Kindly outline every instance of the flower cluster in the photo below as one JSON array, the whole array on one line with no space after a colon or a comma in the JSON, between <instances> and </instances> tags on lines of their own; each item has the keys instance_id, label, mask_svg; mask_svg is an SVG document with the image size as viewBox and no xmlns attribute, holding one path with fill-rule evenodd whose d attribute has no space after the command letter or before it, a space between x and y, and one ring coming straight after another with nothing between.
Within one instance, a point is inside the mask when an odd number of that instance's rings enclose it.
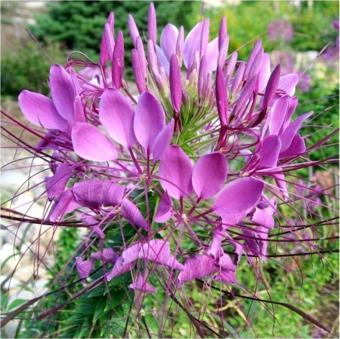
<instances>
[{"instance_id":1,"label":"flower cluster","mask_svg":"<svg viewBox=\"0 0 340 339\"><path fill-rule=\"evenodd\" d=\"M268 39L271 41L278 41L287 42L293 39L294 31L291 23L288 21L284 19L280 19L271 22L268 27Z\"/></svg>"},{"instance_id":2,"label":"flower cluster","mask_svg":"<svg viewBox=\"0 0 340 339\"><path fill-rule=\"evenodd\" d=\"M307 152L304 140L298 132L310 113L292 119L298 102L294 94L299 74L280 75L280 66L271 67L269 55L265 53L261 41L257 41L247 61L239 60L237 52L228 53L229 36L225 17L221 21L218 37L209 42L209 19L203 19L188 34L171 24L165 25L158 39L155 8L152 4L149 9L147 40L140 33L132 16L127 19L133 46L131 53L131 63L136 86L131 85L124 76L125 58L124 38L122 32L114 33L114 15L110 14L104 27L98 63L70 58L65 66L55 65L51 66L49 84L52 98L26 90L20 92L19 103L22 112L29 121L45 131L36 150L37 154L49 155L52 175L45 180L47 196L51 203L48 220L56 225L75 215L90 231L90 237L97 246L88 246L83 256L76 257L76 267L81 278L88 278L96 265L104 265L103 278L108 281L126 272L131 272L133 280L129 287L144 294L156 291L149 279L151 271L160 268L167 274L166 286L170 289L197 279L208 279L230 284L237 284L236 271L241 257L246 255L251 265L256 259L266 259L269 233L274 226L279 203L290 198L284 173L302 167L294 161ZM120 228L123 246L107 246L107 234L111 228Z\"/></svg>"}]
</instances>

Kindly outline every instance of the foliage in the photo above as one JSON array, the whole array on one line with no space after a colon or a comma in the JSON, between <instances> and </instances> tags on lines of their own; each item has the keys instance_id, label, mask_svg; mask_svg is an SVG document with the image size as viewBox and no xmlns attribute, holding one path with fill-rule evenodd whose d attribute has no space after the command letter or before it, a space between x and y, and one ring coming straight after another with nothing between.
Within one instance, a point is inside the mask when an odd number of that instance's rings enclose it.
<instances>
[{"instance_id":1,"label":"foliage","mask_svg":"<svg viewBox=\"0 0 340 339\"><path fill-rule=\"evenodd\" d=\"M132 13L141 32L146 32L147 18L147 12L150 1L64 1L48 3L48 12L37 17L37 23L31 27L34 34L42 41L50 41L62 43L64 47L70 50L80 50L93 57L98 54L98 42L100 40L104 24L110 11L114 11L115 15L115 32L122 30L124 34L126 45L126 50L130 50L132 45L128 32L127 23L128 14ZM155 2L155 6L158 14L157 20L160 27L164 26L168 22L175 24L180 24L187 28L191 27L197 18L199 3L194 1L187 1L165 2Z\"/></svg>"},{"instance_id":2,"label":"foliage","mask_svg":"<svg viewBox=\"0 0 340 339\"><path fill-rule=\"evenodd\" d=\"M338 3L329 1L321 2L314 2L315 7L311 10L303 3L302 7L298 9L284 1L268 2L265 4L261 1L244 1L238 6L228 5L223 8L209 10L206 14L211 18L211 28L214 35L217 33L220 19L224 14L228 20L228 30L231 36L230 47L230 51L239 50L239 54L243 57L247 56L251 50L254 40L258 39L262 39L265 50L270 51L279 47L278 43L268 41L267 34L267 29L270 22L279 19L285 19L291 22L295 31L291 45L297 51L303 51L314 50L319 51L335 38L336 32L332 26L332 21L338 18Z\"/></svg>"},{"instance_id":3,"label":"foliage","mask_svg":"<svg viewBox=\"0 0 340 339\"><path fill-rule=\"evenodd\" d=\"M49 90L47 82L50 65L52 63L57 63L64 59L64 54L56 44L46 46L43 50L34 42L31 41L24 44L23 47L16 52L8 51L5 55L1 63L1 94L2 96L6 95L16 97L21 90L26 88L47 94Z\"/></svg>"},{"instance_id":4,"label":"foliage","mask_svg":"<svg viewBox=\"0 0 340 339\"><path fill-rule=\"evenodd\" d=\"M308 92L298 93L299 103L297 114L301 114L312 111L314 116L310 126L306 126L305 131L309 141L308 146L310 146L326 137L326 136L339 127L339 93L337 80L332 81L332 74L335 69L329 68L320 80L318 77L317 70L312 73L314 79L312 87ZM332 158L334 159L338 157L338 150L339 136L336 132L328 142L329 146L318 148L311 154L311 160L318 160L328 158Z\"/></svg>"}]
</instances>

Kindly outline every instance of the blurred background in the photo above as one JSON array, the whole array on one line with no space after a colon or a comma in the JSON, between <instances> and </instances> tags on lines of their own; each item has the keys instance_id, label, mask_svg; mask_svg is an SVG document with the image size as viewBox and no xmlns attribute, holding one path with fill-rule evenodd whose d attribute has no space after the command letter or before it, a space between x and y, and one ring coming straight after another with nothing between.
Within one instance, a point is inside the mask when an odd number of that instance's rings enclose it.
<instances>
[{"instance_id":1,"label":"blurred background","mask_svg":"<svg viewBox=\"0 0 340 339\"><path fill-rule=\"evenodd\" d=\"M241 58L247 58L255 40L262 39L266 51L270 53L273 64L281 63L283 73L299 72L303 75L297 93L300 102L298 114L314 110L313 123L304 130L310 145L338 127L339 87L339 1L303 1L299 0L275 1L208 0L204 1L155 1L159 33L167 22L184 26L186 33L201 17L210 17L211 36L216 36L222 15L227 16L229 33L231 37L229 51L237 50ZM15 117L21 117L16 103L18 94L23 88L48 94L47 82L50 63L64 63L70 51L80 51L93 60L97 60L103 26L110 11L115 11L115 31L123 30L126 43L126 51L130 50L131 43L127 30L127 17L129 13L133 14L141 33L146 31L148 1L1 1L1 108ZM326 259L315 256L307 259L293 258L267 264L266 270L273 300L288 302L292 300L298 301L298 306L316 316L336 333L338 318L338 254L333 254ZM236 301L225 310L236 336L249 337L321 337L326 335L307 324L302 318L285 309L275 308L276 323L273 327L273 317L258 304L250 305ZM28 250L24 241L17 241L13 246L14 236L1 235L0 257L2 261L1 287L10 297L3 297L2 311L7 311L47 289L50 273L43 269L36 272L38 279L32 279L33 256L27 255L23 261L23 270L18 269L9 286L8 277L14 265L13 253L18 256ZM30 168L21 162L5 168L1 176L1 200L6 203L27 176ZM56 271L74 247L76 236L73 232L64 231L57 237L59 254L49 252L49 236L40 244L46 248L46 260L53 264ZM306 174L310 180L324 188L337 185L336 167ZM16 321L3 332L5 337L22 336L32 336L42 330L37 324L24 325L25 331L17 330L20 322ZM338 137L335 133L330 147L320 149L312 154L312 160L338 156ZM20 157L20 150L11 148L6 138L2 138L2 166ZM250 272L245 267L239 278L250 286L257 284ZM188 333L185 317L176 324L178 333L184 336ZM10 201L18 206L25 206L25 202L33 199L29 194L20 201ZM43 213L43 206L35 206L31 214L37 216ZM32 240L39 229L27 225ZM194 303L200 300L199 292L194 290L191 295ZM44 174L38 174L33 180L43 180ZM25 227L20 235L28 234ZM8 129L21 133L9 125ZM127 69L127 78L132 73ZM244 326L246 318L249 324Z\"/></svg>"}]
</instances>

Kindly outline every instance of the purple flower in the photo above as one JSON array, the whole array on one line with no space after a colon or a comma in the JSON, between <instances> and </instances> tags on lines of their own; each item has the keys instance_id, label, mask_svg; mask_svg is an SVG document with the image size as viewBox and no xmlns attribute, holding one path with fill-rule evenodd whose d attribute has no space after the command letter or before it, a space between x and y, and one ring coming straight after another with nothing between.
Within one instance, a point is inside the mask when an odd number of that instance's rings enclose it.
<instances>
[{"instance_id":1,"label":"purple flower","mask_svg":"<svg viewBox=\"0 0 340 339\"><path fill-rule=\"evenodd\" d=\"M288 202L292 190L286 179L286 173L310 164L294 161L309 152L300 131L310 114L306 114L293 118L298 102L295 91L301 76L288 67L273 66L260 40L255 42L248 60L238 60L237 52L228 55L229 37L225 17L221 21L218 36L209 41L209 19L204 19L185 35L183 28L168 24L161 31L159 43L157 39L157 21L154 7L151 3L148 14L148 42L144 41L132 16L127 19L133 44L131 62L138 94L131 93L124 74L125 46L122 31L114 37L114 15L110 15L104 27L98 64L69 61L65 67L52 65L50 75L51 98L25 90L19 95L19 105L24 115L35 127L26 127L41 138L39 146L31 149L49 163L52 173L45 181L47 199L52 202L46 219L57 225L66 222L66 218L81 220L81 227L88 227L89 234L83 242L84 254L76 259L76 269L82 279L91 275L94 263L103 265L103 276L107 282L125 273L131 273L133 282L128 286L141 295L157 291L149 282L153 272L159 270L166 279L163 283L170 290L197 279L235 284L238 264L246 255L250 264L254 264L254 257L266 260L271 229L275 227L279 203ZM111 229L119 230L123 244L112 243L108 235Z\"/></svg>"},{"instance_id":2,"label":"purple flower","mask_svg":"<svg viewBox=\"0 0 340 339\"><path fill-rule=\"evenodd\" d=\"M268 39L271 41L282 41L286 42L290 41L293 37L294 32L293 27L289 21L282 19L280 20L276 20L271 22L268 27Z\"/></svg>"}]
</instances>

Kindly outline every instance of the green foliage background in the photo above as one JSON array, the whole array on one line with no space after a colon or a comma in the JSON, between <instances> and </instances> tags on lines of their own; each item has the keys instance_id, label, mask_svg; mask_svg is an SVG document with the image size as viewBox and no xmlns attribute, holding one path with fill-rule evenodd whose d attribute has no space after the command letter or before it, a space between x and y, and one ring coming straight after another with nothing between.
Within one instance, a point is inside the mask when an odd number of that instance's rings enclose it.
<instances>
[{"instance_id":1,"label":"green foliage background","mask_svg":"<svg viewBox=\"0 0 340 339\"><path fill-rule=\"evenodd\" d=\"M64 1L60 3L53 3L48 4L48 12L37 17L37 23L31 27L32 32L42 41L46 42L61 42L66 49L71 50L79 50L96 58L99 50L99 44L104 24L111 10L115 13L115 32L122 30L124 34L127 52L131 49L132 43L128 31L127 19L129 14L133 15L139 28L141 33L147 31L147 13L150 1ZM178 25L182 25L187 29L193 25L197 18L199 6L198 1L164 1L155 3L158 25L161 27L170 22Z\"/></svg>"}]
</instances>

